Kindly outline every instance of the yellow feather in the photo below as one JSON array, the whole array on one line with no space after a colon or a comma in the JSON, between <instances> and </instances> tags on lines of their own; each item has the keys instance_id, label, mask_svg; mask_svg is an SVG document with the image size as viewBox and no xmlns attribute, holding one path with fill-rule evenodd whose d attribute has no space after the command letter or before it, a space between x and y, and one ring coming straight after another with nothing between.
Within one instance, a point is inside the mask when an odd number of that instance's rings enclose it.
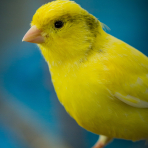
<instances>
[{"instance_id":1,"label":"yellow feather","mask_svg":"<svg viewBox=\"0 0 148 148\"><path fill-rule=\"evenodd\" d=\"M35 25L38 29L42 31L42 35L45 39L45 42L38 45L49 66L52 78L52 80L55 90L60 101L64 106L66 110L77 122L82 127L94 133L108 136L109 137L127 139L135 141L148 138L148 105L144 105L148 103L148 58L139 51L122 41L106 33L102 28L100 21L83 9L77 4L75 2L66 0L58 0L49 3L39 8L33 17L31 25ZM54 23L59 20L65 24L60 28L55 28ZM144 106L144 108L140 108L140 106ZM140 101L143 104L138 104Z\"/></svg>"}]
</instances>

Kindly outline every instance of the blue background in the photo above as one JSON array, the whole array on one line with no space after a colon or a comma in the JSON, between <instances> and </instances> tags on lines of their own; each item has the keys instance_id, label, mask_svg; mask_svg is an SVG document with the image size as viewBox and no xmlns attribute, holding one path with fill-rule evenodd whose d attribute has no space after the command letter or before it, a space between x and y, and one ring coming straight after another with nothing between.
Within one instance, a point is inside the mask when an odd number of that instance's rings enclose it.
<instances>
[{"instance_id":1,"label":"blue background","mask_svg":"<svg viewBox=\"0 0 148 148\"><path fill-rule=\"evenodd\" d=\"M36 123L40 125L39 127L44 129L46 133L52 135L65 142L73 148L90 148L98 140L98 136L86 131L77 125L77 124L65 111L63 107L59 102L54 91L50 78L50 74L48 70L48 67L39 50L36 45L24 42L22 43L22 38L28 29L33 15L38 8L43 4L49 2L46 0L28 0L24 1L16 0L8 0L6 1L2 0L0 3L0 93L1 99L12 105L20 116L28 123L32 122L36 128ZM146 0L83 0L76 0L80 5L98 18L102 22L108 26L111 30L107 32L131 45L148 56L148 1ZM5 120L6 116L4 111L0 109L0 148L27 148L32 147L19 137L24 134L19 132L13 128L11 122L16 123L12 116L10 120ZM105 148L146 148L144 141L136 142L134 143L130 141L120 140L116 139ZM26 113L26 109L29 114Z\"/></svg>"}]
</instances>

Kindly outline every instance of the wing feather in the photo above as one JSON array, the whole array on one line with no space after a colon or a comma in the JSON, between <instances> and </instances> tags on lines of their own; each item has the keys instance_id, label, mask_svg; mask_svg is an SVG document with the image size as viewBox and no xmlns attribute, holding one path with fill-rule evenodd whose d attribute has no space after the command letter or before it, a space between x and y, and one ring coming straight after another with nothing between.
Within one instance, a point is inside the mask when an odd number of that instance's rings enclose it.
<instances>
[{"instance_id":1,"label":"wing feather","mask_svg":"<svg viewBox=\"0 0 148 148\"><path fill-rule=\"evenodd\" d=\"M138 98L134 97L130 95L125 96L121 94L118 92L116 92L115 95L115 97L122 101L123 102L131 106L139 108L148 108L148 102L141 100Z\"/></svg>"}]
</instances>

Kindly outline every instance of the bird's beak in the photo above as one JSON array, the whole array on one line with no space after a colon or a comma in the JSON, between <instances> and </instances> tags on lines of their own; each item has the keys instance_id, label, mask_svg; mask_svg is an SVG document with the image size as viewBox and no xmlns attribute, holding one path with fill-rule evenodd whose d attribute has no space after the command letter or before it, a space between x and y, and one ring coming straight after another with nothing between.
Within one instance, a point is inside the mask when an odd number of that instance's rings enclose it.
<instances>
[{"instance_id":1,"label":"bird's beak","mask_svg":"<svg viewBox=\"0 0 148 148\"><path fill-rule=\"evenodd\" d=\"M36 28L38 27L34 26L36 25L32 26L24 36L22 40L23 41L34 43L41 44L39 43L44 43L44 38L41 34L42 31Z\"/></svg>"}]
</instances>

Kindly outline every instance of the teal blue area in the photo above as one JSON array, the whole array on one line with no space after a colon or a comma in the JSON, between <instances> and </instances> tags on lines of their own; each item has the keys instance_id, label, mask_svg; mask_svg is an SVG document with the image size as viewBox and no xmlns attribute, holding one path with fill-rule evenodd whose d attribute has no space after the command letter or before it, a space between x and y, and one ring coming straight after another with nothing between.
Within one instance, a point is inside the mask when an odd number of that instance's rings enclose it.
<instances>
[{"instance_id":1,"label":"teal blue area","mask_svg":"<svg viewBox=\"0 0 148 148\"><path fill-rule=\"evenodd\" d=\"M6 91L0 91L0 97L5 93L7 93L29 109L33 115L33 120L40 121L34 125L38 124L45 130L47 134L58 136L62 140L67 142L73 148L91 148L97 140L98 136L87 131L78 126L76 122L67 114L63 107L59 102L55 93L51 80L47 64L43 58L37 46L33 44L21 42L22 37L29 28L30 21L36 9L46 2L48 0L35 0L24 1L14 0L15 1L8 0L6 1L0 1L0 8L1 19L0 28L0 88ZM107 32L131 45L148 56L148 1L146 0L99 0L76 0L80 5L98 18L102 22L108 26L112 30L106 30ZM10 126L11 124L4 120L0 111L0 148L29 148L28 144L20 138L17 131ZM145 141L134 142L116 139L105 148L146 148ZM25 111L21 107L16 109L29 124L28 115L24 116ZM11 100L11 98L4 98L4 100Z\"/></svg>"}]
</instances>

